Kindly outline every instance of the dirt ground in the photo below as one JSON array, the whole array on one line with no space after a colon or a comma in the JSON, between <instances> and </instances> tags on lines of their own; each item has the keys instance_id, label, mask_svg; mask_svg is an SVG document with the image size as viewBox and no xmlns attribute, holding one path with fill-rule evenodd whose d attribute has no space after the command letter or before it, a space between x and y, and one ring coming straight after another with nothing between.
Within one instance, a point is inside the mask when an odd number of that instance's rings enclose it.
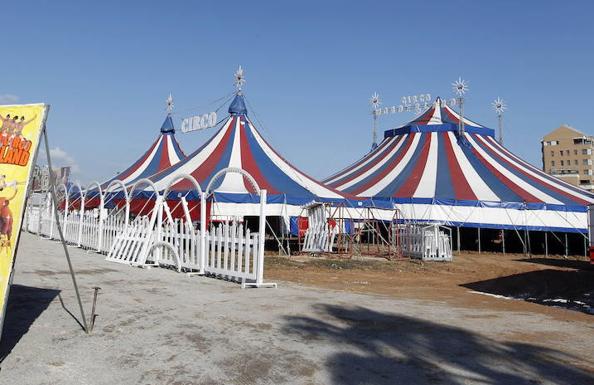
<instances>
[{"instance_id":1,"label":"dirt ground","mask_svg":"<svg viewBox=\"0 0 594 385\"><path fill-rule=\"evenodd\" d=\"M443 301L456 306L497 310L524 310L548 315L566 320L588 320L594 323L594 267L585 257L575 256L566 258L559 256L526 256L522 254L476 253L463 252L454 256L453 262L426 262L408 259L391 260L371 257L348 258L344 257L299 255L288 258L271 255L266 259L266 274L270 279L288 281L306 285L353 292L382 294L396 297ZM498 296L520 299L511 301L502 301ZM576 311L560 312L554 308L564 308ZM492 298L479 293L490 294Z\"/></svg>"},{"instance_id":2,"label":"dirt ground","mask_svg":"<svg viewBox=\"0 0 594 385\"><path fill-rule=\"evenodd\" d=\"M523 262L521 256L462 255L452 263L421 263L409 261L339 260L302 257L288 258L266 257L265 281L279 283L276 289L243 289L236 283L209 277L188 276L169 269L142 269L103 260L104 256L70 247L85 310L89 316L94 286L100 287L95 328L88 336L81 330L79 313L61 244L23 233L0 346L0 384L20 385L207 384L332 384L337 385L392 384L594 384L594 316L581 311L498 297L498 290L542 300L563 296L586 299L593 274L579 261L554 260Z\"/></svg>"}]
</instances>

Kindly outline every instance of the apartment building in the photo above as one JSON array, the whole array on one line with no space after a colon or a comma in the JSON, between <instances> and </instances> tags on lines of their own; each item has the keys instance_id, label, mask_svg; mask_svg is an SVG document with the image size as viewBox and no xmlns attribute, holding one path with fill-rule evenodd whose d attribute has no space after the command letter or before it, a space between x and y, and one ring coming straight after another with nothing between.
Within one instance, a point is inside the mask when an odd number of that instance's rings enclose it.
<instances>
[{"instance_id":1,"label":"apartment building","mask_svg":"<svg viewBox=\"0 0 594 385\"><path fill-rule=\"evenodd\" d=\"M544 136L541 142L543 167L543 171L549 174L559 178L571 184L590 191L594 191L594 137L585 134L568 125L563 125Z\"/></svg>"}]
</instances>

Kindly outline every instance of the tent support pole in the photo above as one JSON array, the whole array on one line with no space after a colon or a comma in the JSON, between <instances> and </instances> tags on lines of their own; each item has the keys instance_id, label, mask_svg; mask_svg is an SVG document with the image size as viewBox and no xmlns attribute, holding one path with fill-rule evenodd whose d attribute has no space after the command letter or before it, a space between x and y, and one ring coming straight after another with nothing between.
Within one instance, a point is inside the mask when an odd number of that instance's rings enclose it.
<instances>
[{"instance_id":1,"label":"tent support pole","mask_svg":"<svg viewBox=\"0 0 594 385\"><path fill-rule=\"evenodd\" d=\"M568 257L568 240L567 233L565 233L565 257Z\"/></svg>"},{"instance_id":2,"label":"tent support pole","mask_svg":"<svg viewBox=\"0 0 594 385\"><path fill-rule=\"evenodd\" d=\"M502 251L505 256L506 251L505 244L505 230L503 229L501 230L502 234Z\"/></svg>"},{"instance_id":3,"label":"tent support pole","mask_svg":"<svg viewBox=\"0 0 594 385\"><path fill-rule=\"evenodd\" d=\"M585 236L583 240L584 242L584 257L588 256L587 255L587 242Z\"/></svg>"},{"instance_id":4,"label":"tent support pole","mask_svg":"<svg viewBox=\"0 0 594 385\"><path fill-rule=\"evenodd\" d=\"M460 247L461 243L460 236L460 228L461 227L457 226L457 250L459 254L460 252Z\"/></svg>"},{"instance_id":5,"label":"tent support pole","mask_svg":"<svg viewBox=\"0 0 594 385\"><path fill-rule=\"evenodd\" d=\"M478 228L478 251L480 255L481 252L481 230L479 226Z\"/></svg>"},{"instance_id":6,"label":"tent support pole","mask_svg":"<svg viewBox=\"0 0 594 385\"><path fill-rule=\"evenodd\" d=\"M545 231L545 257L548 257L548 231Z\"/></svg>"}]
</instances>

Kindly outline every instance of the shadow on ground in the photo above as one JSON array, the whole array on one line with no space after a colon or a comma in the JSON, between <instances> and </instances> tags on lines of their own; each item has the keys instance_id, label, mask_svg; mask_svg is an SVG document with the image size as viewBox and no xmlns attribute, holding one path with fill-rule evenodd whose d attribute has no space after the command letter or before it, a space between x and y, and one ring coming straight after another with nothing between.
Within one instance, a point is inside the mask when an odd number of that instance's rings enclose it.
<instances>
[{"instance_id":1,"label":"shadow on ground","mask_svg":"<svg viewBox=\"0 0 594 385\"><path fill-rule=\"evenodd\" d=\"M341 349L340 353L330 355L325 364L331 375L333 384L351 385L358 384L450 384L482 383L489 384L537 384L545 382L557 384L594 384L594 374L586 372L574 366L578 359L555 350L518 342L501 343L464 329L406 316L373 311L364 307L345 307L330 305L316 305L317 318L292 316L287 318L284 330L288 335L297 335L303 340L316 341Z\"/></svg>"},{"instance_id":2,"label":"shadow on ground","mask_svg":"<svg viewBox=\"0 0 594 385\"><path fill-rule=\"evenodd\" d=\"M527 258L523 259L519 259L516 261L522 262L538 264L542 265L559 267L564 268L569 268L579 270L590 271L594 272L594 264L590 263L590 261L584 260L573 259L555 258Z\"/></svg>"},{"instance_id":3,"label":"shadow on ground","mask_svg":"<svg viewBox=\"0 0 594 385\"><path fill-rule=\"evenodd\" d=\"M0 363L9 354L23 336L27 333L34 322L48 307L53 300L60 294L60 290L49 289L25 286L16 284L11 286L7 306L0 345Z\"/></svg>"},{"instance_id":4,"label":"shadow on ground","mask_svg":"<svg viewBox=\"0 0 594 385\"><path fill-rule=\"evenodd\" d=\"M515 298L544 305L562 307L583 312L587 314L594 314L594 271L545 269L464 284L462 286L475 291Z\"/></svg>"}]
</instances>

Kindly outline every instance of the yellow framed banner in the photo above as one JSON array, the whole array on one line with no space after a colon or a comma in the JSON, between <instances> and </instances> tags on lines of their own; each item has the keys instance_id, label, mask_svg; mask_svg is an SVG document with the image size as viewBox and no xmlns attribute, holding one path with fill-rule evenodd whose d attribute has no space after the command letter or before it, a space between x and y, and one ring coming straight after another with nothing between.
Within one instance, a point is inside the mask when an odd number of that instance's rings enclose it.
<instances>
[{"instance_id":1,"label":"yellow framed banner","mask_svg":"<svg viewBox=\"0 0 594 385\"><path fill-rule=\"evenodd\" d=\"M25 209L27 195L39 146L41 134L44 128L49 108L48 104L30 104L26 105L0 105L0 310L0 334L2 329L16 254L20 231Z\"/></svg>"}]
</instances>

